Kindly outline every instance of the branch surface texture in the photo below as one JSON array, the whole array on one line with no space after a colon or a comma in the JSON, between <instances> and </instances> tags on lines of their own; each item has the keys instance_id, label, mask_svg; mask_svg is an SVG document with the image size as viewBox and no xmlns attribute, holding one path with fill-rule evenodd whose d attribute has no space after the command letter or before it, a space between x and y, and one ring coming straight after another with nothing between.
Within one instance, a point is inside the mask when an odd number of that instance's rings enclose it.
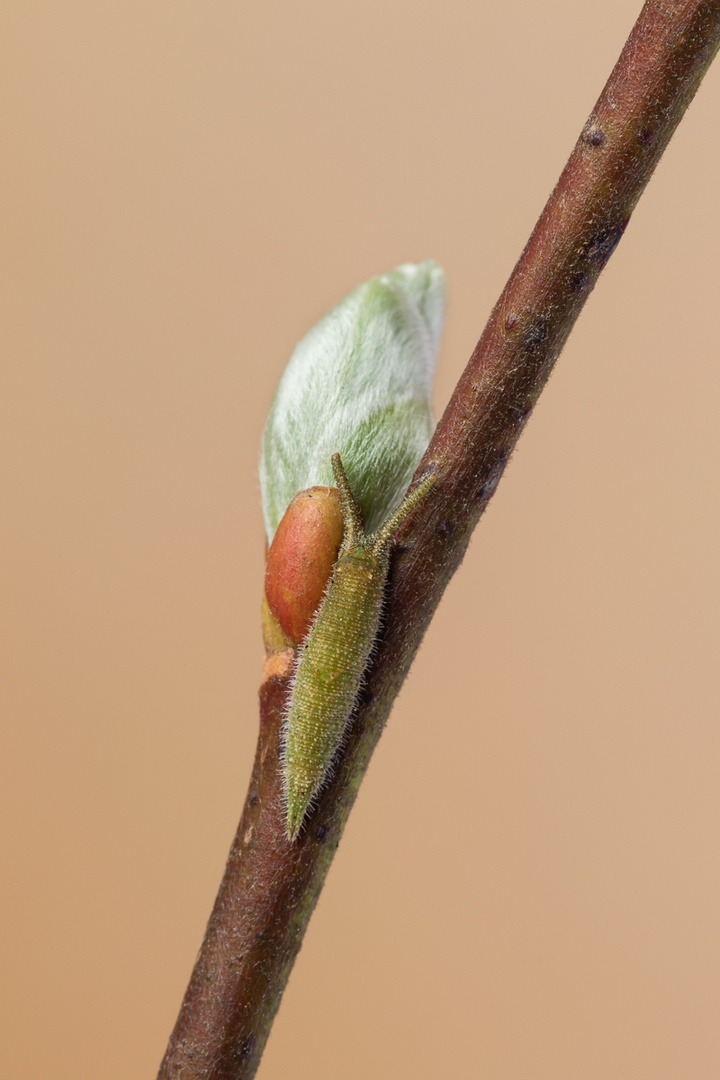
<instances>
[{"instance_id":1,"label":"branch surface texture","mask_svg":"<svg viewBox=\"0 0 720 1080\"><path fill-rule=\"evenodd\" d=\"M720 45L720 0L650 0L646 4L462 376L416 474L415 483L429 470L437 474L436 491L417 518L401 529L392 562L382 635L343 754L298 842L290 845L285 836L285 811L279 759L282 715L288 690L292 652L278 652L268 661L260 693L260 731L249 791L202 947L159 1073L159 1080L247 1080L254 1076L277 1008L355 796L394 700L447 583L462 560L473 529L494 492L521 431L590 292L622 236L634 207Z\"/></svg>"}]
</instances>

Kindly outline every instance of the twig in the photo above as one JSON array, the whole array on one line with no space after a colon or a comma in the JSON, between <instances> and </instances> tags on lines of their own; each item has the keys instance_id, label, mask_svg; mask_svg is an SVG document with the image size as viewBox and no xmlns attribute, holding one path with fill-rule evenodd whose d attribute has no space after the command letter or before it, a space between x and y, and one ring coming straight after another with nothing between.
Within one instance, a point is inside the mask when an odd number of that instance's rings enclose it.
<instances>
[{"instance_id":1,"label":"twig","mask_svg":"<svg viewBox=\"0 0 720 1080\"><path fill-rule=\"evenodd\" d=\"M159 1073L159 1080L247 1080L254 1076L280 999L357 791L392 704L449 579L462 560L470 535L496 488L510 454L587 297L624 232L633 209L720 45L720 0L648 0L614 70L454 392L415 479L431 467L437 474L436 492L413 522L402 530L393 561L382 639L342 758L297 844L286 841L279 759L281 721L292 654L284 651L271 658L260 692L260 732L250 788L219 893L183 1005Z\"/></svg>"}]
</instances>

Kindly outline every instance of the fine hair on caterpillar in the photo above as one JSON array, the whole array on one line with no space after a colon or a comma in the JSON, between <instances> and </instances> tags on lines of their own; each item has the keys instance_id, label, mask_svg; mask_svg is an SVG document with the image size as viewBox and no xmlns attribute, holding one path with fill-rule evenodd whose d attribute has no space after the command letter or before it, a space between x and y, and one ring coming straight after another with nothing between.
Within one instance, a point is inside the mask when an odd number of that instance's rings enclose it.
<instances>
[{"instance_id":1,"label":"fine hair on caterpillar","mask_svg":"<svg viewBox=\"0 0 720 1080\"><path fill-rule=\"evenodd\" d=\"M283 770L287 806L286 833L291 842L297 838L304 820L331 772L333 763L344 740L379 630L392 542L399 527L433 487L435 475L426 476L379 529L366 535L361 513L350 487L338 453L332 456L333 473L340 497L344 528L342 544L323 598L297 656L284 725Z\"/></svg>"}]
</instances>

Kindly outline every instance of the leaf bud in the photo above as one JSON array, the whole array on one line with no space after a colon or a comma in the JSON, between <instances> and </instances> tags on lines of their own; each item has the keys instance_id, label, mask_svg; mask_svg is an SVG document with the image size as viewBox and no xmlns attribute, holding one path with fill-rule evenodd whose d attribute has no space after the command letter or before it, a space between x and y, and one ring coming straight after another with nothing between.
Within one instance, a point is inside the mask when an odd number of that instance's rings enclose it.
<instances>
[{"instance_id":1,"label":"leaf bud","mask_svg":"<svg viewBox=\"0 0 720 1080\"><path fill-rule=\"evenodd\" d=\"M298 343L280 380L264 429L260 470L261 489L268 541L272 542L283 514L296 494L315 485L332 484L331 456L339 453L369 533L380 526L401 501L433 432L432 383L444 313L444 272L435 262L427 261L416 265L405 264L358 287L334 308Z\"/></svg>"}]
</instances>

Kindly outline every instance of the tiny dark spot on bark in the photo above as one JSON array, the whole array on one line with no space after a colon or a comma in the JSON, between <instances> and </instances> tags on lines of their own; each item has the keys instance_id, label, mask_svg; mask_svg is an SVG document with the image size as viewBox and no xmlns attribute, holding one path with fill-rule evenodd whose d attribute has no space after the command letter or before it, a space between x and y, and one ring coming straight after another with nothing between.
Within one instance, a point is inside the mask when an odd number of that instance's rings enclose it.
<instances>
[{"instance_id":1,"label":"tiny dark spot on bark","mask_svg":"<svg viewBox=\"0 0 720 1080\"><path fill-rule=\"evenodd\" d=\"M438 463L435 461L431 461L424 467L420 475L419 479L421 480L428 476L432 475L436 475L438 470Z\"/></svg>"},{"instance_id":2,"label":"tiny dark spot on bark","mask_svg":"<svg viewBox=\"0 0 720 1080\"><path fill-rule=\"evenodd\" d=\"M515 414L516 420L516 424L519 426L524 426L532 410L532 406L529 406L522 408L515 406L510 406L510 411Z\"/></svg>"},{"instance_id":3,"label":"tiny dark spot on bark","mask_svg":"<svg viewBox=\"0 0 720 1080\"><path fill-rule=\"evenodd\" d=\"M571 280L571 288L574 293L579 293L585 290L590 283L590 274L586 271L581 270L574 273Z\"/></svg>"},{"instance_id":4,"label":"tiny dark spot on bark","mask_svg":"<svg viewBox=\"0 0 720 1080\"><path fill-rule=\"evenodd\" d=\"M581 247L578 252L579 256L595 264L599 264L600 270L604 267L620 241L629 221L629 217L616 224L600 230Z\"/></svg>"},{"instance_id":5,"label":"tiny dark spot on bark","mask_svg":"<svg viewBox=\"0 0 720 1080\"><path fill-rule=\"evenodd\" d=\"M592 125L585 128L581 137L583 142L588 145L596 147L603 145L606 140L605 134L601 128L593 125Z\"/></svg>"},{"instance_id":6,"label":"tiny dark spot on bark","mask_svg":"<svg viewBox=\"0 0 720 1080\"><path fill-rule=\"evenodd\" d=\"M449 519L445 519L438 524L437 529L438 534L442 537L448 537L452 531L452 523Z\"/></svg>"},{"instance_id":7,"label":"tiny dark spot on bark","mask_svg":"<svg viewBox=\"0 0 720 1080\"><path fill-rule=\"evenodd\" d=\"M412 543L403 543L395 542L394 549L397 554L402 555L412 550Z\"/></svg>"},{"instance_id":8,"label":"tiny dark spot on bark","mask_svg":"<svg viewBox=\"0 0 720 1080\"><path fill-rule=\"evenodd\" d=\"M505 331L509 333L516 327L519 321L518 317L515 315L511 315L506 319L505 324Z\"/></svg>"},{"instance_id":9,"label":"tiny dark spot on bark","mask_svg":"<svg viewBox=\"0 0 720 1080\"><path fill-rule=\"evenodd\" d=\"M254 806L258 804L260 800L259 794L253 793L249 799L249 805Z\"/></svg>"},{"instance_id":10,"label":"tiny dark spot on bark","mask_svg":"<svg viewBox=\"0 0 720 1080\"><path fill-rule=\"evenodd\" d=\"M370 707L374 701L374 695L366 684L361 687L358 698L358 705L362 708Z\"/></svg>"},{"instance_id":11,"label":"tiny dark spot on bark","mask_svg":"<svg viewBox=\"0 0 720 1080\"><path fill-rule=\"evenodd\" d=\"M252 1055L255 1045L255 1038L254 1034L249 1034L244 1039L241 1045L239 1057L241 1061L245 1061Z\"/></svg>"},{"instance_id":12,"label":"tiny dark spot on bark","mask_svg":"<svg viewBox=\"0 0 720 1080\"><path fill-rule=\"evenodd\" d=\"M474 493L473 498L479 501L489 500L495 491L508 460L508 456L504 454L494 463L479 486Z\"/></svg>"},{"instance_id":13,"label":"tiny dark spot on bark","mask_svg":"<svg viewBox=\"0 0 720 1080\"><path fill-rule=\"evenodd\" d=\"M320 825L316 831L316 837L319 842L324 842L329 834L329 827L325 825Z\"/></svg>"},{"instance_id":14,"label":"tiny dark spot on bark","mask_svg":"<svg viewBox=\"0 0 720 1080\"><path fill-rule=\"evenodd\" d=\"M637 141L642 145L646 145L652 140L654 136L654 132L649 128L645 127L640 130L637 135Z\"/></svg>"},{"instance_id":15,"label":"tiny dark spot on bark","mask_svg":"<svg viewBox=\"0 0 720 1080\"><path fill-rule=\"evenodd\" d=\"M525 332L523 336L523 345L526 352L530 354L538 353L548 336L549 330L544 318L541 316L536 318Z\"/></svg>"}]
</instances>

